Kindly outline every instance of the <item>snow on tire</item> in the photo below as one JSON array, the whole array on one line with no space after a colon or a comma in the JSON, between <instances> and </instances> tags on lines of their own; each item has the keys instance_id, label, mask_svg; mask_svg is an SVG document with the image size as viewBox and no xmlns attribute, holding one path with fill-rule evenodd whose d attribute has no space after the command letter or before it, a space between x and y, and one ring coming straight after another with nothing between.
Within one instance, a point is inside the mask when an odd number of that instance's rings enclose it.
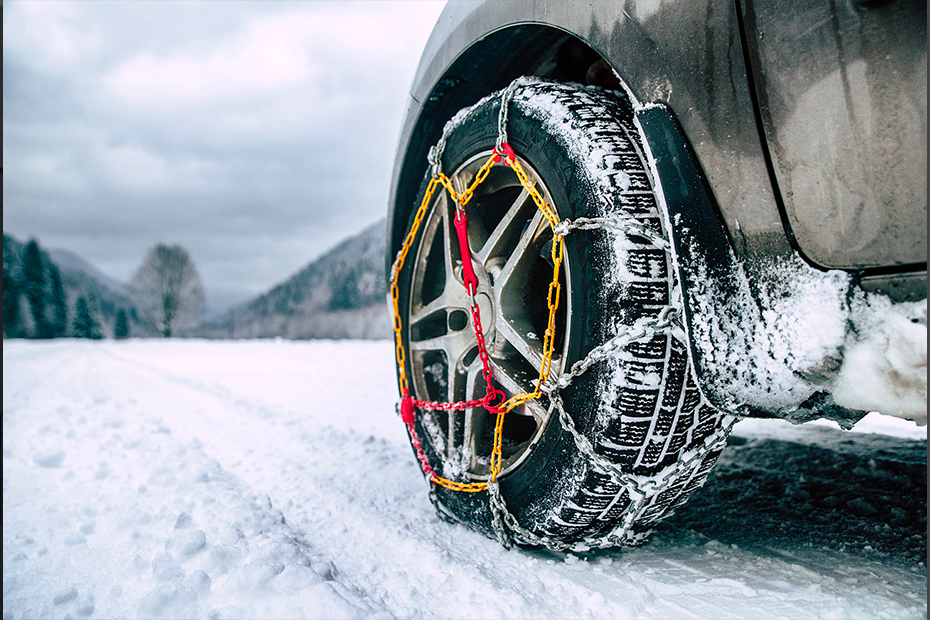
<instances>
[{"instance_id":1,"label":"snow on tire","mask_svg":"<svg viewBox=\"0 0 930 620\"><path fill-rule=\"evenodd\" d=\"M578 437L568 432L546 397L506 415L504 465L498 488L509 512L524 534L507 527L516 542L587 548L640 543L651 525L669 514L703 483L726 439L730 418L706 402L696 382L686 334L679 327L647 335L621 347L593 365L560 392ZM619 93L522 77L509 107L508 140L536 186L561 219L624 218L647 230L641 236L605 227L572 231L565 238L561 312L556 318L555 373L565 373L597 347L610 343L617 333L680 306L680 292L669 247L649 240L667 233L661 201L630 100ZM546 312L547 250L553 236L521 189L511 169L497 165L467 207L470 245L481 283L482 311L495 379L508 394L531 389L538 372ZM484 394L461 294L460 260L449 221L453 206L444 194L434 199L414 248L413 267L402 272L399 279L404 345L409 352L407 371L416 398L450 401ZM487 480L492 420L484 409L461 412L418 412L416 428L433 468L442 476L463 480ZM441 169L464 188L496 142L501 96L496 92L452 118L448 127ZM441 515L493 535L496 521L486 493L461 493L433 485L430 494ZM415 204L421 201L430 175L427 170Z\"/></svg>"}]
</instances>

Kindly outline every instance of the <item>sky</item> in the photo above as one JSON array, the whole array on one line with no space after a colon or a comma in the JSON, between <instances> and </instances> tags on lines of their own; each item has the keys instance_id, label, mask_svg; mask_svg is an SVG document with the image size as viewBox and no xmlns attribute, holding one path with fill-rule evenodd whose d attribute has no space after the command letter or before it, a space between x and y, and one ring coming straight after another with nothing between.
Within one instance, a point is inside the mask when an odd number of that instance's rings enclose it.
<instances>
[{"instance_id":1,"label":"sky","mask_svg":"<svg viewBox=\"0 0 930 620\"><path fill-rule=\"evenodd\" d=\"M408 93L421 52L445 2L428 1L320 2L173 1L60 2L42 1L3 2L3 229L21 240L36 237L44 248L71 249L114 278L128 282L150 248L160 242L184 245L195 261L213 311L266 291L345 238L385 216L392 168Z\"/></svg>"}]
</instances>

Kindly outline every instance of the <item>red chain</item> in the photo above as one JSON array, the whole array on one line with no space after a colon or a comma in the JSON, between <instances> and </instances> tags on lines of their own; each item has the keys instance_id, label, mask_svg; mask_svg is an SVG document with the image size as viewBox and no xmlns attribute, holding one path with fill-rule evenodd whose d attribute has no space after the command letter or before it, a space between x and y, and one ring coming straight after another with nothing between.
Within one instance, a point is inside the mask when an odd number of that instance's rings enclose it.
<instances>
[{"instance_id":1,"label":"red chain","mask_svg":"<svg viewBox=\"0 0 930 620\"><path fill-rule=\"evenodd\" d=\"M500 406L506 399L506 394L493 386L493 376L480 317L480 312L475 296L477 289L477 279L474 275L471 262L471 255L466 233L467 219L464 210L457 210L454 224L457 230L463 261L463 270L466 275L464 285L472 300L470 309L482 367L482 373L486 383L486 392L483 398L474 400L451 402L438 402L415 399L404 393L401 402L401 416L407 427L423 471L430 478L437 477L429 464L414 426L415 408L430 410L452 411L483 407L490 413L497 414L502 413Z\"/></svg>"},{"instance_id":2,"label":"red chain","mask_svg":"<svg viewBox=\"0 0 930 620\"><path fill-rule=\"evenodd\" d=\"M405 394L405 398L415 407L427 410L436 410L447 411L462 410L470 408L483 407L491 413L500 413L499 406L507 396L503 392L494 388L492 383L493 377L480 318L480 313L477 303L472 301L471 311L475 333L478 344L479 354L482 364L482 373L486 383L486 393L483 398L474 400L451 402L437 402L411 398ZM467 290L474 301L474 294L469 286ZM495 405L494 400L500 396L501 400Z\"/></svg>"},{"instance_id":3,"label":"red chain","mask_svg":"<svg viewBox=\"0 0 930 620\"><path fill-rule=\"evenodd\" d=\"M428 401L417 399L412 400L413 404L418 408L426 410L431 410L452 411L483 406L485 402L485 398L467 401L449 402L440 402Z\"/></svg>"},{"instance_id":4,"label":"red chain","mask_svg":"<svg viewBox=\"0 0 930 620\"><path fill-rule=\"evenodd\" d=\"M423 472L431 480L437 477L434 471L429 464L427 456L423 450L422 445L415 428L414 400L405 393L401 401L401 416L403 421L406 425Z\"/></svg>"},{"instance_id":5,"label":"red chain","mask_svg":"<svg viewBox=\"0 0 930 620\"><path fill-rule=\"evenodd\" d=\"M501 413L497 406L493 405L493 401L500 394L501 400L497 405L502 404L506 399L506 395L501 391L493 387L493 378L480 319L479 309L477 303L473 301L471 309L476 337L478 342L479 354L482 364L482 370L486 383L486 393L483 399L483 406L491 413ZM472 293L472 298L474 301L474 296Z\"/></svg>"}]
</instances>

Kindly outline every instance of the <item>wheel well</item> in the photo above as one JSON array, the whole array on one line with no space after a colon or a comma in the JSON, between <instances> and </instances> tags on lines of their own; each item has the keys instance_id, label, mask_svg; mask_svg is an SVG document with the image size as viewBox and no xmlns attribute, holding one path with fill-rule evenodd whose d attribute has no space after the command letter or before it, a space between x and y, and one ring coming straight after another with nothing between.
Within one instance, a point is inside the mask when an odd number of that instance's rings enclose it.
<instances>
[{"instance_id":1,"label":"wheel well","mask_svg":"<svg viewBox=\"0 0 930 620\"><path fill-rule=\"evenodd\" d=\"M438 141L446 121L462 108L473 104L486 95L507 86L512 80L523 75L533 75L563 82L574 82L620 90L620 81L604 58L586 43L572 34L550 26L535 24L524 24L496 31L477 42L460 55L437 82L425 100L403 155L404 159L394 191L394 213L389 240L392 256L402 243L407 217L426 166L426 155L430 147Z\"/></svg>"}]
</instances>

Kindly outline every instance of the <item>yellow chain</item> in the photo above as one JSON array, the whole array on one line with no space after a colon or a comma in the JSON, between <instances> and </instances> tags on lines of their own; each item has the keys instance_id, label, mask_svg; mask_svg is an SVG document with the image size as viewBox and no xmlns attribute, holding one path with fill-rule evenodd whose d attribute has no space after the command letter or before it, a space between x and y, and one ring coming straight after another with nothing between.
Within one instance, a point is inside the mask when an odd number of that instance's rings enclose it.
<instances>
[{"instance_id":1,"label":"yellow chain","mask_svg":"<svg viewBox=\"0 0 930 620\"><path fill-rule=\"evenodd\" d=\"M530 400L538 399L542 395L541 388L548 378L551 368L555 336L555 319L560 297L559 275L563 257L564 241L562 236L555 233L555 228L559 223L557 216L532 184L521 164L513 157L505 161L513 169L523 187L546 218L553 233L552 253L553 267L553 279L548 288L547 299L549 314L543 345L544 353L539 378L534 391L515 395L501 405L497 416L491 458L491 481L495 481L502 468L502 441L504 417L506 413ZM412 224L393 266L390 291L394 317L395 351L399 372L399 386L402 396L409 396L409 385L406 373L406 355L402 340L402 323L399 310L399 275L437 186L441 184L446 189L454 203L463 208L471 199L477 187L486 179L499 156L493 153L478 171L472 184L460 194L456 192L449 178L443 172L430 181ZM434 474L430 481L453 491L468 492L479 492L487 489L488 482L470 483L455 482Z\"/></svg>"},{"instance_id":2,"label":"yellow chain","mask_svg":"<svg viewBox=\"0 0 930 620\"><path fill-rule=\"evenodd\" d=\"M402 342L402 323L400 317L398 302L399 296L399 288L398 284L399 274L403 266L408 252L425 215L429 203L439 181L434 178L429 183L410 230L394 263L390 292L393 305L393 313L397 363L399 368L399 388L403 396L409 395L409 387L405 367L406 360L405 351Z\"/></svg>"},{"instance_id":3,"label":"yellow chain","mask_svg":"<svg viewBox=\"0 0 930 620\"><path fill-rule=\"evenodd\" d=\"M521 184L547 219L554 235L552 245L553 279L549 286L547 302L549 313L546 331L544 337L543 350L544 354L539 378L533 392L519 394L512 397L500 406L504 411L508 412L530 400L538 399L542 394L541 388L547 379L551 369L551 362L554 351L555 319L560 297L560 289L559 276L561 263L563 259L563 251L564 241L562 236L555 233L555 228L559 223L558 218L529 180L528 176L519 161L515 158L508 160L509 165L513 168Z\"/></svg>"}]
</instances>

